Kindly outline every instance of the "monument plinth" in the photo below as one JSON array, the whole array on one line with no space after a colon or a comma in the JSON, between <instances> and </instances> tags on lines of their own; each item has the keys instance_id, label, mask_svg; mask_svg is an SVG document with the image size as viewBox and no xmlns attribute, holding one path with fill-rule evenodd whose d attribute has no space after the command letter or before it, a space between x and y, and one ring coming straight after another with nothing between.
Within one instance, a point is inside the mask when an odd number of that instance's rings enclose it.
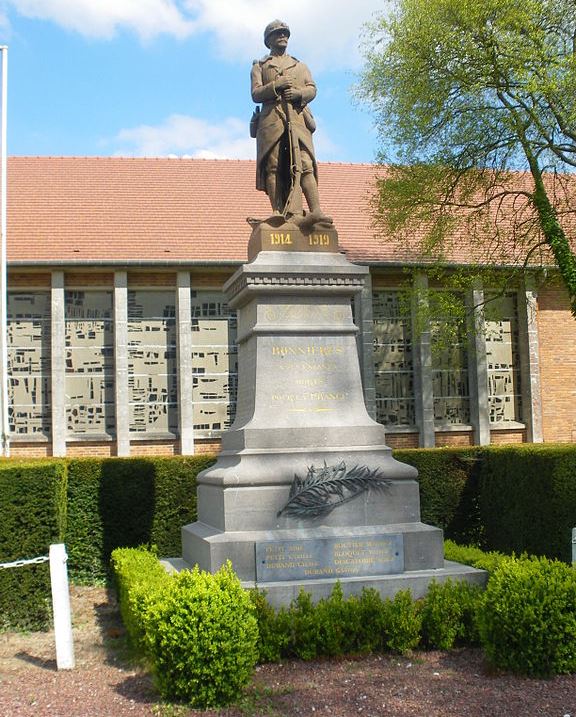
<instances>
[{"instance_id":1,"label":"monument plinth","mask_svg":"<svg viewBox=\"0 0 576 717\"><path fill-rule=\"evenodd\" d=\"M182 529L184 562L214 572L229 558L241 580L248 586L264 588L273 604L287 604L303 586L317 598L327 595L339 579L346 594L371 585L387 596L409 586L415 597L424 594L431 579L462 577L482 582L483 572L444 562L442 530L421 523L416 469L395 460L385 442L385 429L368 415L364 402L351 300L362 288L368 268L351 264L339 250L337 233L333 227L313 226L306 230L289 223L278 226L262 223L253 230L249 246L250 261L239 269L224 287L230 304L238 313L238 389L236 418L232 427L223 434L221 452L215 465L198 476L198 521Z\"/></svg>"}]
</instances>

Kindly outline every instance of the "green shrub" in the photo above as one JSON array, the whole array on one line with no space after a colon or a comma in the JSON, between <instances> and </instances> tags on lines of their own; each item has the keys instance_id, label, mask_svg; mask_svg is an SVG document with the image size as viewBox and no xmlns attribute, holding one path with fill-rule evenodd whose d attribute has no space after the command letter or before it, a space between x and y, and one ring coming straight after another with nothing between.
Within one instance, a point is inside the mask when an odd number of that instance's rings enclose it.
<instances>
[{"instance_id":1,"label":"green shrub","mask_svg":"<svg viewBox=\"0 0 576 717\"><path fill-rule=\"evenodd\" d=\"M287 610L283 608L277 611L267 601L265 591L251 590L250 595L255 611L258 627L258 639L257 646L259 663L279 662L288 652L291 638L291 621Z\"/></svg>"},{"instance_id":2,"label":"green shrub","mask_svg":"<svg viewBox=\"0 0 576 717\"><path fill-rule=\"evenodd\" d=\"M473 586L463 581L453 582L449 580L444 583L433 582L422 602L421 614L422 618L422 632L425 643L430 647L445 650L451 649L457 642L464 644L476 644L478 640L478 634L476 622L477 614L484 590L478 586Z\"/></svg>"},{"instance_id":3,"label":"green shrub","mask_svg":"<svg viewBox=\"0 0 576 717\"><path fill-rule=\"evenodd\" d=\"M11 562L24 558L28 559L48 555L50 544L62 542L66 515L66 470L64 461L38 461L32 462L0 461L0 562ZM29 630L48 629L51 619L51 595L49 565L45 564L0 570L0 629L16 629Z\"/></svg>"},{"instance_id":4,"label":"green shrub","mask_svg":"<svg viewBox=\"0 0 576 717\"><path fill-rule=\"evenodd\" d=\"M316 606L316 620L318 627L318 654L329 656L337 656L356 653L358 649L358 638L360 631L360 605L358 600L354 595L345 600L339 581L334 587L329 597L319 601Z\"/></svg>"},{"instance_id":5,"label":"green shrub","mask_svg":"<svg viewBox=\"0 0 576 717\"><path fill-rule=\"evenodd\" d=\"M570 567L562 563L545 559L510 559L502 563L490 578L479 614L479 631L482 645L490 662L496 667L527 675L545 676L576 672L576 572Z\"/></svg>"},{"instance_id":6,"label":"green shrub","mask_svg":"<svg viewBox=\"0 0 576 717\"><path fill-rule=\"evenodd\" d=\"M450 540L444 540L444 552L447 560L454 561L480 569L485 570L491 575L499 566L503 562L511 556L495 551L485 551L475 546L460 546Z\"/></svg>"},{"instance_id":7,"label":"green shrub","mask_svg":"<svg viewBox=\"0 0 576 717\"><path fill-rule=\"evenodd\" d=\"M184 701L195 707L202 708L225 705L237 698L241 690L250 680L257 658L257 624L250 598L228 564L213 575L198 570L184 571L171 579L169 589L163 591L157 600L147 607L145 614L145 629L148 648L158 689L164 698Z\"/></svg>"},{"instance_id":8,"label":"green shrub","mask_svg":"<svg viewBox=\"0 0 576 717\"><path fill-rule=\"evenodd\" d=\"M69 461L67 542L70 556L69 562L72 579L78 583L92 583L104 579L108 576L111 552L118 547L135 547L145 544L155 544L162 555L171 556L181 555L180 531L182 526L196 520L196 475L215 460L210 457L79 459Z\"/></svg>"},{"instance_id":9,"label":"green shrub","mask_svg":"<svg viewBox=\"0 0 576 717\"><path fill-rule=\"evenodd\" d=\"M171 578L163 567L155 554L146 549L118 548L112 552L111 562L115 578L121 615L128 634L129 640L134 647L142 651L146 649L145 633L144 628L146 610L156 601L162 590L166 589Z\"/></svg>"},{"instance_id":10,"label":"green shrub","mask_svg":"<svg viewBox=\"0 0 576 717\"><path fill-rule=\"evenodd\" d=\"M331 656L390 651L400 653L405 653L415 648L420 641L421 617L417 604L413 601L409 591L400 592L392 599L382 599L376 590L364 588L360 596L344 598L341 586L337 582L329 597L314 603L310 594L302 589L289 608L276 611L267 603L262 593L253 594L252 599L256 605L260 631L259 655L263 661L277 661L283 657L294 656L304 660L311 660L321 656Z\"/></svg>"},{"instance_id":11,"label":"green shrub","mask_svg":"<svg viewBox=\"0 0 576 717\"><path fill-rule=\"evenodd\" d=\"M311 596L302 587L297 597L292 603L288 611L291 627L291 639L289 644L289 648L294 655L303 660L313 660L319 655L319 631L316 616L316 609Z\"/></svg>"},{"instance_id":12,"label":"green shrub","mask_svg":"<svg viewBox=\"0 0 576 717\"><path fill-rule=\"evenodd\" d=\"M422 619L417 604L413 601L409 590L397 592L393 599L387 599L383 601L383 621L385 636L385 647L393 653L404 654L416 648L420 641Z\"/></svg>"},{"instance_id":13,"label":"green shrub","mask_svg":"<svg viewBox=\"0 0 576 717\"><path fill-rule=\"evenodd\" d=\"M360 595L359 602L359 614L357 644L357 651L361 653L384 652L386 648L386 627L385 620L386 616L383 604L383 600L376 589L364 587Z\"/></svg>"}]
</instances>

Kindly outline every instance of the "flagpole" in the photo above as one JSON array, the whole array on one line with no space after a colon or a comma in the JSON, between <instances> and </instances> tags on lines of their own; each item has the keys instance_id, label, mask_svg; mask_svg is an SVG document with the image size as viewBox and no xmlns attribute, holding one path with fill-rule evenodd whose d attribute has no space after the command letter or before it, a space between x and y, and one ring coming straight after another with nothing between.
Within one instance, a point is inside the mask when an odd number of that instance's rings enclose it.
<instances>
[{"instance_id":1,"label":"flagpole","mask_svg":"<svg viewBox=\"0 0 576 717\"><path fill-rule=\"evenodd\" d=\"M10 456L9 431L8 396L8 355L7 322L7 242L6 238L7 222L7 90L8 46L0 46L0 52L2 60L1 105L0 152L1 157L0 162L1 185L0 204L1 219L0 224L1 239L0 262L0 338L1 384L0 388L1 430L2 455L6 457Z\"/></svg>"}]
</instances>

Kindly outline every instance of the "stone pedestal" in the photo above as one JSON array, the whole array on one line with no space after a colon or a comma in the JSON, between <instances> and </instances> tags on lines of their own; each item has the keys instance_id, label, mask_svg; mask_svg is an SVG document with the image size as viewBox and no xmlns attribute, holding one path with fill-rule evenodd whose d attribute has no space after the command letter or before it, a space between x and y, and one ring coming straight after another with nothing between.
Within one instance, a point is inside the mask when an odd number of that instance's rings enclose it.
<instances>
[{"instance_id":1,"label":"stone pedestal","mask_svg":"<svg viewBox=\"0 0 576 717\"><path fill-rule=\"evenodd\" d=\"M416 469L395 460L385 442L384 428L369 417L364 404L351 300L362 288L367 268L351 264L339 251L336 231L331 228L304 234L291 224L276 228L261 224L253 233L249 247L250 262L241 267L225 286L230 306L238 311L238 350L239 378L236 420L224 435L217 463L198 477L198 521L182 529L183 560L214 572L229 558L243 583L265 589L272 604L287 604L303 586L317 598L328 594L338 579L345 593L360 591L364 585L375 587L388 596L408 586L416 597L425 593L430 580L462 576L482 583L483 572L444 563L442 531L421 523ZM304 491L320 504L320 514L287 507L296 475L304 482L311 468L335 479ZM366 476L351 489L355 474Z\"/></svg>"}]
</instances>

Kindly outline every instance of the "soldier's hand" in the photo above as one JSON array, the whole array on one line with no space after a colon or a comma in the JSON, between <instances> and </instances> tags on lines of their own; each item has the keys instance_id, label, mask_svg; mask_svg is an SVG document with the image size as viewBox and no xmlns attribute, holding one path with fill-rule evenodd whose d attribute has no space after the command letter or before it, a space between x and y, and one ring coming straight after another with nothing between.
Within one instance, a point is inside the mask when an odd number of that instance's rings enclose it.
<instances>
[{"instance_id":1,"label":"soldier's hand","mask_svg":"<svg viewBox=\"0 0 576 717\"><path fill-rule=\"evenodd\" d=\"M277 91L283 91L291 87L292 87L293 81L290 77L278 76L275 82L275 87Z\"/></svg>"},{"instance_id":2,"label":"soldier's hand","mask_svg":"<svg viewBox=\"0 0 576 717\"><path fill-rule=\"evenodd\" d=\"M299 89L292 87L288 87L283 93L284 98L288 101L292 102L300 100L302 97L302 93Z\"/></svg>"}]
</instances>

